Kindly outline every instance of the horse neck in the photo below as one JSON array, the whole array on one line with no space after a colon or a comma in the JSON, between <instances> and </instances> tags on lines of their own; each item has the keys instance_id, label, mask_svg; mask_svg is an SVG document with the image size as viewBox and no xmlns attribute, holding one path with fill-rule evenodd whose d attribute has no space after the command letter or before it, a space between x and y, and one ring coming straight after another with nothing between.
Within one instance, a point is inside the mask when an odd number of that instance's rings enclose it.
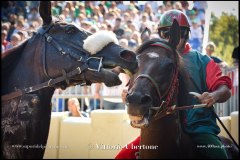
<instances>
[{"instance_id":1,"label":"horse neck","mask_svg":"<svg viewBox=\"0 0 240 160\"><path fill-rule=\"evenodd\" d=\"M142 145L149 146L157 146L157 150L141 150L140 153L141 158L152 157L163 157L165 156L168 157L175 152L175 154L180 154L179 151L180 143L180 139L182 132L180 124L180 120L179 117L178 112L171 114L156 120L153 120L147 128L141 129L141 147Z\"/></svg>"},{"instance_id":2,"label":"horse neck","mask_svg":"<svg viewBox=\"0 0 240 160\"><path fill-rule=\"evenodd\" d=\"M19 59L15 63L10 65L15 65L11 71L7 74L3 76L3 80L2 83L4 87L2 93L2 94L6 94L14 91L17 89L21 89L31 87L33 86L41 83L48 80L44 75L42 69L42 54L44 53L39 53L37 52L41 52L41 46L40 46L42 42L40 41L34 40L36 41L28 41L24 48L14 51L21 55L20 56Z\"/></svg>"}]
</instances>

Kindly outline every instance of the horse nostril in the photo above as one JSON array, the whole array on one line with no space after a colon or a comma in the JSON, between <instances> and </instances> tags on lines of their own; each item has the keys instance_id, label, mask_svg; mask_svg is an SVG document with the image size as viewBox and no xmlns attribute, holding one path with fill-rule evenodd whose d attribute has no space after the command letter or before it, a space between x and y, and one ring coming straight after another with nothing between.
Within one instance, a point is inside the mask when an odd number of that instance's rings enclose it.
<instances>
[{"instance_id":1,"label":"horse nostril","mask_svg":"<svg viewBox=\"0 0 240 160\"><path fill-rule=\"evenodd\" d=\"M132 62L136 61L136 54L133 52L128 50L124 50L124 51L120 53L120 57L127 61L132 61Z\"/></svg>"},{"instance_id":2,"label":"horse nostril","mask_svg":"<svg viewBox=\"0 0 240 160\"><path fill-rule=\"evenodd\" d=\"M151 104L152 100L153 99L149 96L151 95L143 95L141 98L141 104Z\"/></svg>"}]
</instances>

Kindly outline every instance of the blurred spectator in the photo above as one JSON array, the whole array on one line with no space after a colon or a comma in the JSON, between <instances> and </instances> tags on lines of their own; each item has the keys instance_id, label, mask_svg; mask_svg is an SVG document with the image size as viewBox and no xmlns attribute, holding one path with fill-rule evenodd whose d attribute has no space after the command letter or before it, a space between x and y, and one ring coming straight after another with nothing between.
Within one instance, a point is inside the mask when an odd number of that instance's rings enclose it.
<instances>
[{"instance_id":1,"label":"blurred spectator","mask_svg":"<svg viewBox=\"0 0 240 160\"><path fill-rule=\"evenodd\" d=\"M29 12L27 18L29 23L33 21L37 21L40 16L39 11L38 13L38 8L36 7L32 7L30 10L30 14Z\"/></svg>"},{"instance_id":2,"label":"blurred spectator","mask_svg":"<svg viewBox=\"0 0 240 160\"><path fill-rule=\"evenodd\" d=\"M121 13L124 13L128 8L128 6L124 4L123 5L123 1L117 1L117 8L120 9Z\"/></svg>"},{"instance_id":3,"label":"blurred spectator","mask_svg":"<svg viewBox=\"0 0 240 160\"><path fill-rule=\"evenodd\" d=\"M122 84L118 86L110 87L105 86L105 84L100 83L96 84L95 95L95 97L99 97L104 96L103 99L103 109L108 110L114 110L118 109L123 110L125 109L125 105L123 103L121 98L119 98L121 95L123 88L125 87L129 80L129 78L127 74L120 73L119 76L119 77L122 82ZM112 97L108 98L105 96L116 96L116 98Z\"/></svg>"},{"instance_id":4,"label":"blurred spectator","mask_svg":"<svg viewBox=\"0 0 240 160\"><path fill-rule=\"evenodd\" d=\"M123 28L122 25L121 21L122 23L122 19L118 17L115 19L115 23L113 29L114 33L116 32L114 31L120 30L118 29Z\"/></svg>"},{"instance_id":5,"label":"blurred spectator","mask_svg":"<svg viewBox=\"0 0 240 160\"><path fill-rule=\"evenodd\" d=\"M52 1L52 5L51 3L52 6L51 11L52 9L52 14L53 16L57 16L61 14L62 12L62 7L60 6L58 1Z\"/></svg>"},{"instance_id":6,"label":"blurred spectator","mask_svg":"<svg viewBox=\"0 0 240 160\"><path fill-rule=\"evenodd\" d=\"M81 22L81 27L86 30L89 31L90 31L90 29L92 25L93 24L89 21L85 20L86 21Z\"/></svg>"},{"instance_id":7,"label":"blurred spectator","mask_svg":"<svg viewBox=\"0 0 240 160\"><path fill-rule=\"evenodd\" d=\"M127 12L126 11L123 15L123 24L126 24L127 22L127 21L131 20L130 14Z\"/></svg>"},{"instance_id":8,"label":"blurred spectator","mask_svg":"<svg viewBox=\"0 0 240 160\"><path fill-rule=\"evenodd\" d=\"M123 36L125 32L124 33L124 29L119 28L119 29L114 31L114 32L116 35L117 39L121 39Z\"/></svg>"},{"instance_id":9,"label":"blurred spectator","mask_svg":"<svg viewBox=\"0 0 240 160\"><path fill-rule=\"evenodd\" d=\"M147 1L149 2L145 2L147 3L151 6L153 13L156 13L158 10L158 5L159 7L158 1Z\"/></svg>"},{"instance_id":10,"label":"blurred spectator","mask_svg":"<svg viewBox=\"0 0 240 160\"><path fill-rule=\"evenodd\" d=\"M151 5L147 3L145 5L144 11L148 17L148 18L150 21L154 21L154 16Z\"/></svg>"},{"instance_id":11,"label":"blurred spectator","mask_svg":"<svg viewBox=\"0 0 240 160\"><path fill-rule=\"evenodd\" d=\"M219 58L217 57L212 55L214 52L216 48L215 44L212 42L208 42L208 43L205 49L206 49L206 54L213 59L215 63L216 63L222 68L229 66L228 65L228 64Z\"/></svg>"},{"instance_id":12,"label":"blurred spectator","mask_svg":"<svg viewBox=\"0 0 240 160\"><path fill-rule=\"evenodd\" d=\"M198 50L200 53L201 49L203 36L202 30L199 24L198 24L196 19L194 19L193 21L192 19L192 24L190 28L191 30L191 35L189 39L189 43L191 44L192 48Z\"/></svg>"},{"instance_id":13,"label":"blurred spectator","mask_svg":"<svg viewBox=\"0 0 240 160\"><path fill-rule=\"evenodd\" d=\"M175 10L176 9L182 11L183 11L182 4L178 1L176 2L175 2L173 6Z\"/></svg>"},{"instance_id":14,"label":"blurred spectator","mask_svg":"<svg viewBox=\"0 0 240 160\"><path fill-rule=\"evenodd\" d=\"M68 109L70 113L69 112L69 116L80 117L88 117L88 114L82 111L80 111L80 104L77 98L71 98L69 99L68 100Z\"/></svg>"},{"instance_id":15,"label":"blurred spectator","mask_svg":"<svg viewBox=\"0 0 240 160\"><path fill-rule=\"evenodd\" d=\"M91 1L85 1L85 10L87 18L90 18L93 14L93 10L94 6L93 8L93 2Z\"/></svg>"},{"instance_id":16,"label":"blurred spectator","mask_svg":"<svg viewBox=\"0 0 240 160\"><path fill-rule=\"evenodd\" d=\"M97 16L99 22L103 22L103 19L104 17L100 10L100 7L98 6L94 6L93 11L93 15Z\"/></svg>"},{"instance_id":17,"label":"blurred spectator","mask_svg":"<svg viewBox=\"0 0 240 160\"><path fill-rule=\"evenodd\" d=\"M6 46L6 50L10 49L16 46L21 43L21 36L19 34L15 33L14 33L11 38L10 43L10 44Z\"/></svg>"},{"instance_id":18,"label":"blurred spectator","mask_svg":"<svg viewBox=\"0 0 240 160\"><path fill-rule=\"evenodd\" d=\"M16 28L16 26L15 21L10 21L10 24L7 37L7 41L11 41L11 37L14 32L15 32Z\"/></svg>"},{"instance_id":19,"label":"blurred spectator","mask_svg":"<svg viewBox=\"0 0 240 160\"><path fill-rule=\"evenodd\" d=\"M91 25L90 31L93 35L95 33L99 30L97 26L93 25L92 27Z\"/></svg>"},{"instance_id":20,"label":"blurred spectator","mask_svg":"<svg viewBox=\"0 0 240 160\"><path fill-rule=\"evenodd\" d=\"M132 39L131 38L132 32L132 30L128 28L126 30L125 28L124 36L122 36L128 40Z\"/></svg>"},{"instance_id":21,"label":"blurred spectator","mask_svg":"<svg viewBox=\"0 0 240 160\"><path fill-rule=\"evenodd\" d=\"M207 1L195 1L194 4L194 8L197 8L199 13L198 12L199 16L199 17L202 23L203 26L205 22L205 12L208 7L208 5Z\"/></svg>"},{"instance_id":22,"label":"blurred spectator","mask_svg":"<svg viewBox=\"0 0 240 160\"><path fill-rule=\"evenodd\" d=\"M106 15L104 14L108 13L108 11L107 7L103 4L105 2L101 2L99 5L100 13L101 11L102 15Z\"/></svg>"},{"instance_id":23,"label":"blurred spectator","mask_svg":"<svg viewBox=\"0 0 240 160\"><path fill-rule=\"evenodd\" d=\"M65 19L66 22L71 23L73 20L71 15L70 12L69 8L64 8L62 12L62 15L64 15Z\"/></svg>"},{"instance_id":24,"label":"blurred spectator","mask_svg":"<svg viewBox=\"0 0 240 160\"><path fill-rule=\"evenodd\" d=\"M21 38L20 42L21 40L21 42L27 39L28 37L27 33L28 34L26 31L18 31L17 34L19 34Z\"/></svg>"},{"instance_id":25,"label":"blurred spectator","mask_svg":"<svg viewBox=\"0 0 240 160\"><path fill-rule=\"evenodd\" d=\"M128 40L123 38L124 39L120 39L119 41L119 45L125 48L128 48Z\"/></svg>"},{"instance_id":26,"label":"blurred spectator","mask_svg":"<svg viewBox=\"0 0 240 160\"><path fill-rule=\"evenodd\" d=\"M136 44L136 46L138 46L142 44L141 38L141 34L137 31L134 31L131 37L131 39L135 40Z\"/></svg>"},{"instance_id":27,"label":"blurred spectator","mask_svg":"<svg viewBox=\"0 0 240 160\"><path fill-rule=\"evenodd\" d=\"M8 43L11 43L6 40L7 34L7 30L3 30L1 31L1 35L2 49L2 54L6 49L6 47L10 44Z\"/></svg>"},{"instance_id":28,"label":"blurred spectator","mask_svg":"<svg viewBox=\"0 0 240 160\"><path fill-rule=\"evenodd\" d=\"M163 2L165 6L165 11L167 11L173 9L173 2L171 1L165 1Z\"/></svg>"}]
</instances>

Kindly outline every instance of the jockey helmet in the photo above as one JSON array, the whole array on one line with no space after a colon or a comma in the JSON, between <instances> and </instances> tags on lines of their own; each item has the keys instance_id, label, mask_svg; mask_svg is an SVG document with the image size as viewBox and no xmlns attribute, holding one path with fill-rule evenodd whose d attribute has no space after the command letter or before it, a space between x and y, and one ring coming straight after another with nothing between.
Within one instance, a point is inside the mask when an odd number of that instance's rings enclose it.
<instances>
[{"instance_id":1,"label":"jockey helmet","mask_svg":"<svg viewBox=\"0 0 240 160\"><path fill-rule=\"evenodd\" d=\"M167 33L172 25L174 19L176 19L178 23L181 28L181 37L185 37L187 39L190 37L188 36L190 29L190 25L189 21L187 17L182 11L178 10L174 9L176 10L171 10L167 11L161 16L160 21L158 25L158 32L160 37L162 38L166 38L167 34Z\"/></svg>"}]
</instances>

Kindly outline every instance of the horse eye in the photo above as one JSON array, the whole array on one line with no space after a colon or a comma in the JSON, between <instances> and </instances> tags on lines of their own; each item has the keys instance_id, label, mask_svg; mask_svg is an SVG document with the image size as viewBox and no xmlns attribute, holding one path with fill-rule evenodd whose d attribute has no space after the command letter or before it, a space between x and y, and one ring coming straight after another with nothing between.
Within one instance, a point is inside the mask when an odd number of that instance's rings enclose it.
<instances>
[{"instance_id":1,"label":"horse eye","mask_svg":"<svg viewBox=\"0 0 240 160\"><path fill-rule=\"evenodd\" d=\"M70 26L66 26L68 27L65 27L65 32L68 34L72 34L76 32L74 31L76 31L74 27Z\"/></svg>"}]
</instances>

